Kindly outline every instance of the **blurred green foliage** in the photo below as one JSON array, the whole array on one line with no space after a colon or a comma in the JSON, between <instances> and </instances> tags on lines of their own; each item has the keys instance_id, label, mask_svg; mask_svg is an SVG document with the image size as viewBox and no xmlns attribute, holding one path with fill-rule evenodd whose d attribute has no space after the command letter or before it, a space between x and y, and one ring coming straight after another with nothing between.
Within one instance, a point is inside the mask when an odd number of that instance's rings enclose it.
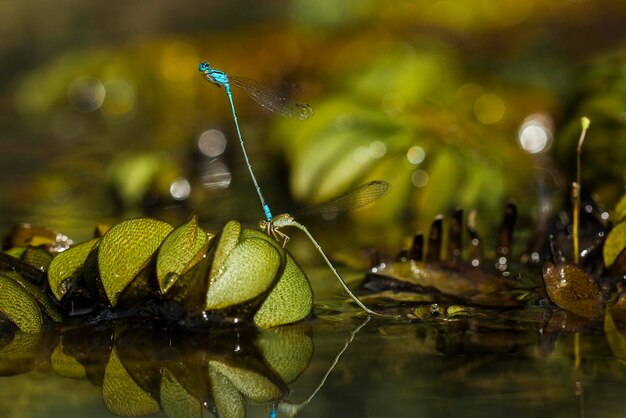
<instances>
[{"instance_id":1,"label":"blurred green foliage","mask_svg":"<svg viewBox=\"0 0 626 418\"><path fill-rule=\"evenodd\" d=\"M395 192L371 210L355 213L354 219L387 231L393 243L409 229L425 229L434 215L458 206L478 210L480 231L492 230L504 200L517 199L525 224L532 224L546 177L549 191L563 191L566 185L555 172L548 155L554 151L566 171L575 134L561 126L585 113L593 120L582 173L592 189L610 203L624 183L619 153L613 153L600 136L621 138L619 83L622 65L619 57L592 62L579 90L579 63L593 53L617 49L625 38L618 28L626 8L613 2L505 2L401 1L293 2L278 7L252 2L244 13L233 4L207 4L207 12L162 6L161 12L172 14L180 30L119 42L106 41L91 45L86 41L36 60L15 78L10 104L17 124L44 135L47 147L64 150L42 165L54 168L54 174L43 169L31 184L39 185L18 207L23 211L37 201L35 218L126 215L147 201L165 207L179 206L200 212L201 219L219 222L228 217L256 217L250 185L234 139L233 125L224 92L202 79L196 67L202 59L227 72L267 81L299 81L303 90L296 99L310 101L317 114L306 122L285 120L262 111L239 91L233 93L251 158L270 203L288 207L289 196L303 203L319 202L367 180L380 178L393 184ZM232 192L210 187L200 179L206 159L198 158L197 138L210 127L223 131L230 147L220 158L233 173ZM545 115L557 139L551 151L533 155L519 149L519 128L529 115ZM171 196L169 185L180 177L188 179L191 191L185 202ZM44 29L57 14L51 10L24 5L24 13L49 13L51 20L42 23ZM114 26L115 5L100 11ZM80 168L90 175L71 179L71 171ZM606 107L610 124L595 120ZM123 210L115 212L110 190ZM78 16L89 15L86 7L72 11ZM131 14L141 7L134 4L124 11ZM610 157L611 164L592 163ZM20 33L9 21L7 30ZM18 45L26 39L15 34ZM13 184L5 185L14 194Z\"/></svg>"}]
</instances>

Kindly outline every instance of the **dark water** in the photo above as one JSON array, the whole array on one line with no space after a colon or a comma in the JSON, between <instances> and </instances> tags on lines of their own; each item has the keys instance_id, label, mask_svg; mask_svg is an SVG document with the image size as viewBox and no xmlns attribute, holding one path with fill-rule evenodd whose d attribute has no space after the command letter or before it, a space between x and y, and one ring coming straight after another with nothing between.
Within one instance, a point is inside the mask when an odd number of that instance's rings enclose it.
<instances>
[{"instance_id":1,"label":"dark water","mask_svg":"<svg viewBox=\"0 0 626 418\"><path fill-rule=\"evenodd\" d=\"M548 416L553 417L623 417L623 393L626 385L624 365L612 355L603 336L598 333L580 335L581 365L575 368L574 334L543 333L539 330L492 328L488 321L478 319L403 324L374 319L367 321L364 316L338 318L334 316L313 321L310 328L314 349L311 360L296 381L289 385L290 393L281 401L285 410L289 404L301 403L312 394L356 329L361 327L341 356L322 387L308 404L299 408L298 417L375 417L386 416L409 417L502 417ZM115 415L108 412L101 392L86 380L60 377L43 361L35 371L1 379L2 390L0 410L5 417L106 417ZM246 406L248 417L269 416L271 403L259 405L248 400ZM130 373L140 380L142 359L135 364L124 363ZM209 351L204 352L207 357L216 356Z\"/></svg>"}]
</instances>

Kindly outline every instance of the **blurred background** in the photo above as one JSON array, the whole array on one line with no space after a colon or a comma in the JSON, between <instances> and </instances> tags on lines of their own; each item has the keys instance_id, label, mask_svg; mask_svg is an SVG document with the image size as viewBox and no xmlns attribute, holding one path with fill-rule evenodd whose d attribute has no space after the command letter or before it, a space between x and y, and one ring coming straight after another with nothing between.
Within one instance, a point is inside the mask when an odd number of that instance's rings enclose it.
<instances>
[{"instance_id":1,"label":"blurred background","mask_svg":"<svg viewBox=\"0 0 626 418\"><path fill-rule=\"evenodd\" d=\"M504 202L512 198L519 204L521 228L529 228L551 210L568 206L567 187L574 178L576 143L583 114L592 119L583 156L583 196L593 196L609 209L624 192L626 161L626 3L606 0L466 0L385 1L381 0L202 1L188 0L83 2L79 1L0 0L0 233L5 234L13 223L30 222L55 228L79 241L89 237L95 224L148 214L178 224L197 211L203 224L215 229L231 218L252 225L263 215L240 152L225 92L205 80L197 70L201 60L229 73L271 82L299 83L295 99L312 104L316 115L305 121L286 119L265 110L235 88L233 94L251 161L272 211L278 213L322 201L369 180L382 179L392 184L393 192L370 209L351 212L351 233L333 241L340 248L346 239L396 247L416 230L426 230L433 217L459 206L477 211L479 230L488 235L500 224ZM313 229L330 235L339 230L335 222L317 223Z\"/></svg>"}]
</instances>

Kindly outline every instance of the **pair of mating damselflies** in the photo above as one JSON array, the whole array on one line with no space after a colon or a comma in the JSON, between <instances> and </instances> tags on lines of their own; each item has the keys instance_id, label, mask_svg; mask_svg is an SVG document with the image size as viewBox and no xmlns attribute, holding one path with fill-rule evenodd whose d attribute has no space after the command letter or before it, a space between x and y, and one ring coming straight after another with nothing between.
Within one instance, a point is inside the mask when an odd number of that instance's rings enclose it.
<instances>
[{"instance_id":1,"label":"pair of mating damselflies","mask_svg":"<svg viewBox=\"0 0 626 418\"><path fill-rule=\"evenodd\" d=\"M246 152L238 121L232 96L231 85L238 87L247 93L251 98L262 106L276 113L289 117L300 119L306 119L312 116L314 110L307 104L299 103L288 98L281 94L282 88L278 85L262 82L247 78L232 76L223 71L212 68L206 61L199 64L199 70L207 80L225 89L230 105L237 133L246 164L264 211L265 219L260 221L259 225L266 233L282 243L283 248L290 238L279 229L289 226L295 227L303 231L312 242L344 289L357 305L370 314L388 316L368 309L355 294L354 295L337 271L319 244L305 226L295 220L299 216L319 214L328 214L346 210L356 209L368 205L386 194L389 190L389 184L383 181L373 181L357 187L324 203L296 212L292 215L286 214L281 214L274 217L262 194Z\"/></svg>"}]
</instances>

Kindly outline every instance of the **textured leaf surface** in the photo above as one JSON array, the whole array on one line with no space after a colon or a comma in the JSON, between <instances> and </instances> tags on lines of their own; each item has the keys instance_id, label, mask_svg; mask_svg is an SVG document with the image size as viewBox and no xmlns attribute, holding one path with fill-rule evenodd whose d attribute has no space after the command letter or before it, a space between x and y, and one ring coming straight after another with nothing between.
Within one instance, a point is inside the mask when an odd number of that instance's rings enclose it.
<instances>
[{"instance_id":1,"label":"textured leaf surface","mask_svg":"<svg viewBox=\"0 0 626 418\"><path fill-rule=\"evenodd\" d=\"M55 373L60 376L78 379L86 379L86 371L84 366L73 357L64 353L63 348L63 344L59 343L50 356L50 363Z\"/></svg>"},{"instance_id":2,"label":"textured leaf surface","mask_svg":"<svg viewBox=\"0 0 626 418\"><path fill-rule=\"evenodd\" d=\"M41 357L42 345L42 333L16 332L12 340L6 345L0 349L0 375L3 376L15 375L27 372L33 369L37 364Z\"/></svg>"},{"instance_id":3,"label":"textured leaf surface","mask_svg":"<svg viewBox=\"0 0 626 418\"><path fill-rule=\"evenodd\" d=\"M546 263L543 270L543 276L546 290L551 301L560 307L582 317L592 319L598 318L602 314L603 306L602 295L599 286L593 277L589 274L576 266L568 264L563 264L555 265L551 263Z\"/></svg>"},{"instance_id":4,"label":"textured leaf surface","mask_svg":"<svg viewBox=\"0 0 626 418\"><path fill-rule=\"evenodd\" d=\"M226 418L245 418L246 412L244 401L242 396L237 389L226 376L221 373L215 368L209 365L208 370L213 395L218 413L218 416Z\"/></svg>"},{"instance_id":5,"label":"textured leaf surface","mask_svg":"<svg viewBox=\"0 0 626 418\"><path fill-rule=\"evenodd\" d=\"M47 271L50 263L53 257L49 252L42 248L38 247L28 246L22 254L20 258L25 262L36 268L40 269L42 271Z\"/></svg>"},{"instance_id":6,"label":"textured leaf surface","mask_svg":"<svg viewBox=\"0 0 626 418\"><path fill-rule=\"evenodd\" d=\"M313 304L313 292L310 283L301 268L289 253L287 253L287 260L285 268L281 277L254 316L254 321L257 326L265 328L296 322L304 318L310 314Z\"/></svg>"},{"instance_id":7,"label":"textured leaf surface","mask_svg":"<svg viewBox=\"0 0 626 418\"><path fill-rule=\"evenodd\" d=\"M61 300L67 289L63 284L64 280L81 273L87 257L90 252L99 239L92 239L92 240L79 244L64 251L55 256L49 266L48 276L48 280L50 288L57 300Z\"/></svg>"},{"instance_id":8,"label":"textured leaf surface","mask_svg":"<svg viewBox=\"0 0 626 418\"><path fill-rule=\"evenodd\" d=\"M164 369L160 389L160 400L163 411L168 418L202 418L202 406L200 401L191 396L180 384L169 370Z\"/></svg>"},{"instance_id":9,"label":"textured leaf surface","mask_svg":"<svg viewBox=\"0 0 626 418\"><path fill-rule=\"evenodd\" d=\"M38 304L34 297L20 284L8 276L0 274L0 311L21 330L28 333L37 333L41 332L43 324L43 318Z\"/></svg>"},{"instance_id":10,"label":"textured leaf surface","mask_svg":"<svg viewBox=\"0 0 626 418\"><path fill-rule=\"evenodd\" d=\"M235 221L229 221L223 228L217 245L213 263L211 268L210 275L212 277L218 275L226 263L226 261L231 253L239 243L240 235L242 231L241 224Z\"/></svg>"},{"instance_id":11,"label":"textured leaf surface","mask_svg":"<svg viewBox=\"0 0 626 418\"><path fill-rule=\"evenodd\" d=\"M147 264L165 238L173 229L170 224L158 220L147 218L141 218L122 222L114 226L103 236L99 247L98 262L102 283L107 296L112 306L116 305L119 295L133 279Z\"/></svg>"},{"instance_id":12,"label":"textured leaf surface","mask_svg":"<svg viewBox=\"0 0 626 418\"><path fill-rule=\"evenodd\" d=\"M157 413L160 409L156 401L140 388L128 373L122 364L118 356L116 348L114 348L110 356L106 367L102 387L102 394L104 402L107 408L114 414L125 417L135 417Z\"/></svg>"},{"instance_id":13,"label":"textured leaf surface","mask_svg":"<svg viewBox=\"0 0 626 418\"><path fill-rule=\"evenodd\" d=\"M256 402L267 402L278 399L282 396L282 391L270 380L266 377L262 375L247 369L233 367L217 361L209 361L209 368L214 370L227 377L236 389L247 398Z\"/></svg>"},{"instance_id":14,"label":"textured leaf surface","mask_svg":"<svg viewBox=\"0 0 626 418\"><path fill-rule=\"evenodd\" d=\"M264 239L250 238L237 245L225 261L223 266L217 271L216 275L211 277L209 286L207 291L205 309L210 310L221 309L253 299L268 289L276 279L281 267L281 253Z\"/></svg>"},{"instance_id":15,"label":"textured leaf surface","mask_svg":"<svg viewBox=\"0 0 626 418\"><path fill-rule=\"evenodd\" d=\"M206 244L213 236L213 234L209 234L198 226L197 217L193 216L191 220L185 224L173 230L165 239L158 252L156 269L159 286L162 293L165 293L174 283L176 279L200 261L207 248Z\"/></svg>"},{"instance_id":16,"label":"textured leaf surface","mask_svg":"<svg viewBox=\"0 0 626 418\"><path fill-rule=\"evenodd\" d=\"M287 384L293 382L307 367L313 354L313 341L308 332L308 327L303 325L295 325L293 326L281 327L263 332L257 341L257 345L266 361L281 378Z\"/></svg>"}]
</instances>

